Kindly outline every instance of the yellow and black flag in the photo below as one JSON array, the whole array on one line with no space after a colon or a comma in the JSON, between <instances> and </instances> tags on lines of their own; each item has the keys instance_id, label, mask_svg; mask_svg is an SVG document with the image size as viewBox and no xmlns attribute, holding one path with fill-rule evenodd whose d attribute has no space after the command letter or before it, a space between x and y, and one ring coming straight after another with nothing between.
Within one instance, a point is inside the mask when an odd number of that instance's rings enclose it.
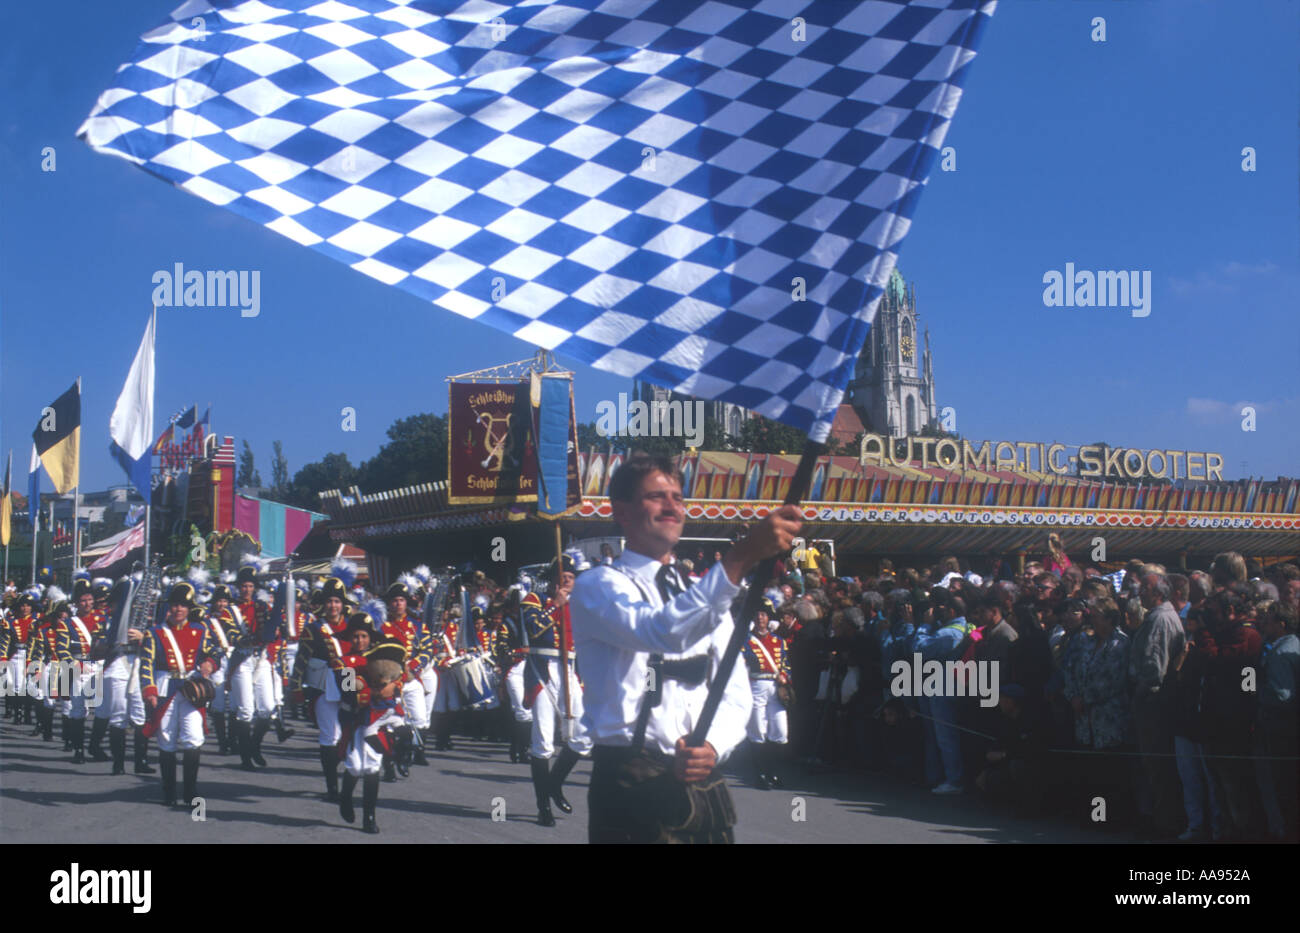
<instances>
[{"instance_id":1,"label":"yellow and black flag","mask_svg":"<svg viewBox=\"0 0 1300 933\"><path fill-rule=\"evenodd\" d=\"M37 452L58 493L63 494L79 483L80 401L80 379L49 406L44 409L33 436Z\"/></svg>"},{"instance_id":2,"label":"yellow and black flag","mask_svg":"<svg viewBox=\"0 0 1300 933\"><path fill-rule=\"evenodd\" d=\"M0 546L8 547L11 536L11 478L12 450L8 459L4 480L2 498L0 498Z\"/></svg>"}]
</instances>

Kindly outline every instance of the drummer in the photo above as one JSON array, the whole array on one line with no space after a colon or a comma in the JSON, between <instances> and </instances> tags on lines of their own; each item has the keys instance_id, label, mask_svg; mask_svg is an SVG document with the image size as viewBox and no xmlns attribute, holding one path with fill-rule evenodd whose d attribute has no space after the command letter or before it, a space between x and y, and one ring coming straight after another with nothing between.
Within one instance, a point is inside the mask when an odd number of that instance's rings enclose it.
<instances>
[{"instance_id":1,"label":"drummer","mask_svg":"<svg viewBox=\"0 0 1300 933\"><path fill-rule=\"evenodd\" d=\"M472 688L476 693L485 688L486 695L472 703L470 715L470 732L476 738L482 738L486 735L491 740L504 741L495 724L496 716L494 711L500 707L499 693L500 673L495 654L496 642L495 633L501 624L501 608L499 604L486 609L476 606L471 610L474 626L472 634L472 649L477 659L478 670Z\"/></svg>"}]
</instances>

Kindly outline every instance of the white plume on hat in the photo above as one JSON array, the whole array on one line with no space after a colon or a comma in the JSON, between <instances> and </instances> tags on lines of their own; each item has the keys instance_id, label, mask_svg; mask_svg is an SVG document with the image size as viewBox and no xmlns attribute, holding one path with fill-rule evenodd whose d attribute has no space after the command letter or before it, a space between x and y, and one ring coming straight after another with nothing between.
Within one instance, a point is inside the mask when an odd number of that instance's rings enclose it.
<instances>
[{"instance_id":1,"label":"white plume on hat","mask_svg":"<svg viewBox=\"0 0 1300 933\"><path fill-rule=\"evenodd\" d=\"M387 621L387 610L386 605L381 599L368 599L360 607L360 611L366 613L375 623L377 627L381 625Z\"/></svg>"},{"instance_id":2,"label":"white plume on hat","mask_svg":"<svg viewBox=\"0 0 1300 933\"><path fill-rule=\"evenodd\" d=\"M268 604L273 604L274 599L271 593L266 588L258 588L255 593L254 597L256 601Z\"/></svg>"},{"instance_id":3,"label":"white plume on hat","mask_svg":"<svg viewBox=\"0 0 1300 933\"><path fill-rule=\"evenodd\" d=\"M411 572L422 584L427 584L432 574L428 565L421 564L415 567Z\"/></svg>"},{"instance_id":4,"label":"white plume on hat","mask_svg":"<svg viewBox=\"0 0 1300 933\"><path fill-rule=\"evenodd\" d=\"M196 566L189 569L186 576L188 581L197 589L208 585L211 579L211 573L203 567Z\"/></svg>"},{"instance_id":5,"label":"white plume on hat","mask_svg":"<svg viewBox=\"0 0 1300 933\"><path fill-rule=\"evenodd\" d=\"M222 584L230 584L234 583L236 579L236 575L233 571L227 570L220 571L219 579Z\"/></svg>"},{"instance_id":6,"label":"white plume on hat","mask_svg":"<svg viewBox=\"0 0 1300 933\"><path fill-rule=\"evenodd\" d=\"M106 585L112 588L113 584L113 580L107 577L96 577L92 579L92 586L97 586Z\"/></svg>"},{"instance_id":7,"label":"white plume on hat","mask_svg":"<svg viewBox=\"0 0 1300 933\"><path fill-rule=\"evenodd\" d=\"M418 577L411 573L403 573L398 578L398 582L406 586L409 590L413 592L417 590L422 586L422 582Z\"/></svg>"}]
</instances>

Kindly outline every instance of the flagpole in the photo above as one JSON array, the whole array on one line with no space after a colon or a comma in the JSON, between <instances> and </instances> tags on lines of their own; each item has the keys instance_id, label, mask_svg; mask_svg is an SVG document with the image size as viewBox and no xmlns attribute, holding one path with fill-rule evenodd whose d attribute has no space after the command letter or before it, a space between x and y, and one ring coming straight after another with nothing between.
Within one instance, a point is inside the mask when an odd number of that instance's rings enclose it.
<instances>
[{"instance_id":1,"label":"flagpole","mask_svg":"<svg viewBox=\"0 0 1300 933\"><path fill-rule=\"evenodd\" d=\"M8 579L9 559L13 525L11 489L12 483L12 449L8 457L4 494L5 498L5 505L0 505L1 508L9 507L9 540L6 540L5 547L3 577L3 585L7 587Z\"/></svg>"},{"instance_id":2,"label":"flagpole","mask_svg":"<svg viewBox=\"0 0 1300 933\"><path fill-rule=\"evenodd\" d=\"M741 650L748 639L750 626L764 598L764 589L777 561L774 555L761 561L752 576L740 616L733 619L732 635L717 670L699 719L687 742L687 746L698 747L704 744L713 720L727 687L731 674ZM827 445L809 439L806 443L783 505L799 505L809 488L816 462L827 450Z\"/></svg>"}]
</instances>

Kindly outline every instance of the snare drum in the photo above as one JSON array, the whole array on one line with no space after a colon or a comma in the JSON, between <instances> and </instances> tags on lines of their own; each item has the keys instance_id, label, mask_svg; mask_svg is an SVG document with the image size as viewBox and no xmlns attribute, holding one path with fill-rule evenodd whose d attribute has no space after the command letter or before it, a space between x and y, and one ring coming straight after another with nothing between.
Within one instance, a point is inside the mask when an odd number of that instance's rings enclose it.
<instances>
[{"instance_id":1,"label":"snare drum","mask_svg":"<svg viewBox=\"0 0 1300 933\"><path fill-rule=\"evenodd\" d=\"M495 673L489 661L478 655L466 655L453 660L448 672L454 680L465 705L471 708L480 709L489 708L496 705L496 678Z\"/></svg>"}]
</instances>

